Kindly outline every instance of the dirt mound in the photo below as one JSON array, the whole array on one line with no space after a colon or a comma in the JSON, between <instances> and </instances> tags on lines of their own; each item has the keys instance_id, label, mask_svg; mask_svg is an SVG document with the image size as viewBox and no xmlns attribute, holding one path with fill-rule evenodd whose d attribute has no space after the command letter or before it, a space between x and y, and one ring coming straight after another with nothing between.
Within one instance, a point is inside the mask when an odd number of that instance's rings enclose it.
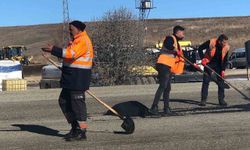
<instances>
[{"instance_id":1,"label":"dirt mound","mask_svg":"<svg viewBox=\"0 0 250 150\"><path fill-rule=\"evenodd\" d=\"M151 46L155 45L157 41L161 40L162 41L167 34L171 34L173 26L178 25L183 25L186 29L186 40L191 40L194 45L198 44L215 36L218 36L218 34L223 33L227 34L230 39L231 50L240 47L244 47L244 42L250 39L250 15L245 17L237 17L207 18L185 19L153 19L147 20L147 37L144 42L145 42L147 46ZM41 55L40 48L49 43L53 43L59 46L63 45L62 44L62 24L47 24L43 25L24 26L6 27L0 27L0 47L8 45L19 44L27 46L29 55L34 55L34 62L45 64L45 62ZM91 30L95 28L95 23L87 23L87 29L91 35Z\"/></svg>"}]
</instances>

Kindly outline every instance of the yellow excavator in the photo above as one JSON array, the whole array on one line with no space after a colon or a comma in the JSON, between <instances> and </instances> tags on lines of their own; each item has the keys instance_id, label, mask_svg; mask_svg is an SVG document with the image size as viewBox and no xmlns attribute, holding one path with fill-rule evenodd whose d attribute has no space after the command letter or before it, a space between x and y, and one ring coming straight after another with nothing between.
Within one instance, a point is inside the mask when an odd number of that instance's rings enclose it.
<instances>
[{"instance_id":1,"label":"yellow excavator","mask_svg":"<svg viewBox=\"0 0 250 150\"><path fill-rule=\"evenodd\" d=\"M27 51L27 48L25 46L21 45L12 45L4 47L3 47L1 51L0 49L0 60L9 59L7 60L19 61L21 64L25 65L29 65L31 61L34 58L31 56L27 56L25 52Z\"/></svg>"},{"instance_id":2,"label":"yellow excavator","mask_svg":"<svg viewBox=\"0 0 250 150\"><path fill-rule=\"evenodd\" d=\"M184 51L186 47L190 47L192 44L192 42L190 41L180 41L177 43L181 44L179 45L184 48ZM163 44L163 42L159 41L155 44L155 48L160 49L162 48Z\"/></svg>"}]
</instances>

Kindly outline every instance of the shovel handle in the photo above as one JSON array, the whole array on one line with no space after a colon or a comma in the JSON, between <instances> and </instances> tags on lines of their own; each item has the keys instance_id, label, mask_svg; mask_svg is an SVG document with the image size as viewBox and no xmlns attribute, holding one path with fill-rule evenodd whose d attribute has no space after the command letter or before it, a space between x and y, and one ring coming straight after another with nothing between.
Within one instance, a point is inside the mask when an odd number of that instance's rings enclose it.
<instances>
[{"instance_id":1,"label":"shovel handle","mask_svg":"<svg viewBox=\"0 0 250 150\"><path fill-rule=\"evenodd\" d=\"M108 109L114 113L116 115L122 119L123 117L115 110L100 99L96 96L89 90L87 90L86 93L87 93L97 101L103 105ZM56 67L61 70L60 66L53 61L53 60L49 58L45 55L43 54L45 53L42 54L43 56L44 57L51 63Z\"/></svg>"},{"instance_id":2,"label":"shovel handle","mask_svg":"<svg viewBox=\"0 0 250 150\"><path fill-rule=\"evenodd\" d=\"M203 66L205 67L216 74L216 75L230 86L243 96L244 98L249 100L250 98L242 92L237 88L231 84L231 83L226 80L220 75L216 72L210 67L207 65Z\"/></svg>"},{"instance_id":3,"label":"shovel handle","mask_svg":"<svg viewBox=\"0 0 250 150\"><path fill-rule=\"evenodd\" d=\"M199 67L200 68L196 68L194 64L186 58L184 56L180 55L181 59L182 58L191 65L195 67L198 71L209 77L210 77L210 75L204 71ZM213 81L218 85L218 82L213 78L210 79Z\"/></svg>"},{"instance_id":4,"label":"shovel handle","mask_svg":"<svg viewBox=\"0 0 250 150\"><path fill-rule=\"evenodd\" d=\"M199 71L202 73L206 73L203 71L202 71L200 67L198 68L196 68L194 64L189 60L185 57L181 55L179 56L184 59L184 60L194 67Z\"/></svg>"},{"instance_id":5,"label":"shovel handle","mask_svg":"<svg viewBox=\"0 0 250 150\"><path fill-rule=\"evenodd\" d=\"M45 57L50 63L56 67L61 70L61 67L51 59L48 57L43 53L42 52L43 57Z\"/></svg>"},{"instance_id":6,"label":"shovel handle","mask_svg":"<svg viewBox=\"0 0 250 150\"><path fill-rule=\"evenodd\" d=\"M194 64L186 58L184 56L180 55L181 59L182 58L187 62L194 67L200 72L206 75L207 76L211 76L208 74L199 67L200 68L196 68ZM212 80L214 81L213 78ZM216 82L216 81L215 80L215 82Z\"/></svg>"},{"instance_id":7,"label":"shovel handle","mask_svg":"<svg viewBox=\"0 0 250 150\"><path fill-rule=\"evenodd\" d=\"M118 112L104 102L99 98L93 94L90 90L87 90L86 93L87 93L97 101L103 105L108 109L113 112L113 113L121 118L123 118Z\"/></svg>"}]
</instances>

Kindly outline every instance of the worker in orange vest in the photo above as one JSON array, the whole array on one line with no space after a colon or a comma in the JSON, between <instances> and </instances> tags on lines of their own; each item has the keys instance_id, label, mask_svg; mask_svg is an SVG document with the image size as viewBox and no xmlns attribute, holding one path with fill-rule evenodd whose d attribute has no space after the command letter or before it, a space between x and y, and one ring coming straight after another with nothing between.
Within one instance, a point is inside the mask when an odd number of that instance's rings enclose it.
<instances>
[{"instance_id":1,"label":"worker in orange vest","mask_svg":"<svg viewBox=\"0 0 250 150\"><path fill-rule=\"evenodd\" d=\"M198 50L200 57L202 60L202 65L204 65L204 71L211 76L203 75L203 80L201 94L201 101L200 105L205 107L207 99L209 83L211 79L212 72L206 68L206 64L216 72L216 73L220 74L224 79L225 75L225 71L228 60L228 50L229 52L228 38L226 35L222 34L217 38L214 38L209 40L205 42L201 45L199 46ZM225 95L224 94L224 80L223 80L217 76L218 84L218 96L219 104L222 106L227 106L227 104L224 100ZM205 53L202 51L206 49Z\"/></svg>"},{"instance_id":2,"label":"worker in orange vest","mask_svg":"<svg viewBox=\"0 0 250 150\"><path fill-rule=\"evenodd\" d=\"M185 29L181 26L175 26L173 29L173 35L167 36L166 37L163 44L160 54L157 61L156 68L158 72L159 86L155 94L154 100L152 105L150 109L150 113L154 115L158 115L158 104L161 97L163 95L164 105L163 112L164 110L164 115L168 115L172 114L169 104L169 95L171 88L171 81L172 73L179 74L183 73L184 64L184 60L179 56L183 54L182 49L178 41L182 40L184 37L184 31Z\"/></svg>"},{"instance_id":3,"label":"worker in orange vest","mask_svg":"<svg viewBox=\"0 0 250 150\"><path fill-rule=\"evenodd\" d=\"M63 49L49 44L43 51L48 52L57 57L63 58L62 71L61 82L62 90L59 99L59 105L67 120L71 125L71 129L69 133L65 135L65 140L69 141L78 140L85 140L86 136L87 122L86 124L87 117L87 113L85 101L85 96L84 91L89 90L91 76L92 60L94 56L92 43L85 29L86 25L79 21L74 21L69 24L70 26L70 33L74 39L70 43L66 49Z\"/></svg>"}]
</instances>

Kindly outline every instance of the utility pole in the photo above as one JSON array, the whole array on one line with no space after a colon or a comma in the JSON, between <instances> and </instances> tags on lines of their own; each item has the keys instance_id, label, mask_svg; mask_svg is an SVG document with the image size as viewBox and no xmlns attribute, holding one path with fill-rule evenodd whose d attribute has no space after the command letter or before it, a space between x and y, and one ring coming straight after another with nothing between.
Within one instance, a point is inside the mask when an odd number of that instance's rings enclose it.
<instances>
[{"instance_id":1,"label":"utility pole","mask_svg":"<svg viewBox=\"0 0 250 150\"><path fill-rule=\"evenodd\" d=\"M68 4L68 0L63 0L63 47L67 47L68 44L70 40L69 25L70 20L69 17L69 11Z\"/></svg>"},{"instance_id":2,"label":"utility pole","mask_svg":"<svg viewBox=\"0 0 250 150\"><path fill-rule=\"evenodd\" d=\"M139 9L139 18L141 21L145 21L145 19L147 19L149 14L152 9L154 9L153 4L153 0L136 0L136 9Z\"/></svg>"},{"instance_id":3,"label":"utility pole","mask_svg":"<svg viewBox=\"0 0 250 150\"><path fill-rule=\"evenodd\" d=\"M154 9L153 4L153 0L135 0L136 9L140 10L139 11L139 23L141 27L142 25L142 27L144 31L145 32L139 33L140 40L139 38L139 46L140 44L143 48L144 47L144 43L148 43L146 42L147 38L146 40L147 30L146 19L147 19L151 10Z\"/></svg>"}]
</instances>

